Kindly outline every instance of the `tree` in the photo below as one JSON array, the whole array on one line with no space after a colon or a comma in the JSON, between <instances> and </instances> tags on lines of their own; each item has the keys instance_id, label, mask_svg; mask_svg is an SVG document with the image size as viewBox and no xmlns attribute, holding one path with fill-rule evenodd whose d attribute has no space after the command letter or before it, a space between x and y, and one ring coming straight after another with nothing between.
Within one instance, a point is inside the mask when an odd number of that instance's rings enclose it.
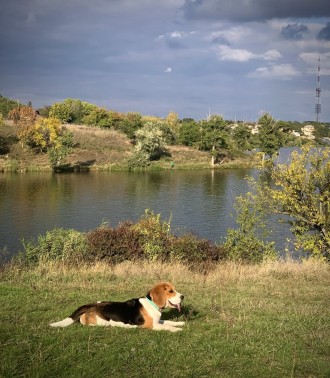
<instances>
[{"instance_id":1,"label":"tree","mask_svg":"<svg viewBox=\"0 0 330 378\"><path fill-rule=\"evenodd\" d=\"M158 123L151 122L147 122L144 127L140 129L135 133L135 137L136 143L134 152L128 163L130 169L137 167L143 167L148 165L151 160L157 160L165 153L166 149L166 136L161 128Z\"/></svg>"},{"instance_id":2,"label":"tree","mask_svg":"<svg viewBox=\"0 0 330 378\"><path fill-rule=\"evenodd\" d=\"M188 146L193 146L197 144L200 141L201 137L201 133L200 126L193 120L189 120L191 121L186 121L182 123L182 125L180 129L178 140L179 143Z\"/></svg>"},{"instance_id":3,"label":"tree","mask_svg":"<svg viewBox=\"0 0 330 378\"><path fill-rule=\"evenodd\" d=\"M287 164L279 164L277 165L269 164L268 171L272 184L265 180L260 180L255 184L256 188L256 196L263 204L265 209L272 213L279 214L283 217L282 221L286 222L291 225L291 230L295 238L295 243L296 247L310 253L315 256L322 256L329 260L330 258L330 148L328 147L323 149L315 148L305 145L300 152L296 151L291 154L291 161Z\"/></svg>"},{"instance_id":4,"label":"tree","mask_svg":"<svg viewBox=\"0 0 330 378\"><path fill-rule=\"evenodd\" d=\"M97 107L90 111L88 115L84 116L83 120L82 121L83 123L91 126L95 126L109 128L111 127L111 119L109 113L106 109Z\"/></svg>"},{"instance_id":5,"label":"tree","mask_svg":"<svg viewBox=\"0 0 330 378\"><path fill-rule=\"evenodd\" d=\"M40 150L40 152L46 152L49 148L54 147L58 147L60 144L60 136L62 135L63 131L60 120L53 118L39 118L36 122L33 128L30 133L29 143L31 147L36 148Z\"/></svg>"},{"instance_id":6,"label":"tree","mask_svg":"<svg viewBox=\"0 0 330 378\"><path fill-rule=\"evenodd\" d=\"M19 106L19 102L0 95L0 113L2 113L3 117L6 118L11 110Z\"/></svg>"},{"instance_id":7,"label":"tree","mask_svg":"<svg viewBox=\"0 0 330 378\"><path fill-rule=\"evenodd\" d=\"M236 146L239 150L244 151L251 149L251 139L252 135L250 131L247 126L243 124L239 124L233 131L232 133L232 137L234 142Z\"/></svg>"},{"instance_id":8,"label":"tree","mask_svg":"<svg viewBox=\"0 0 330 378\"><path fill-rule=\"evenodd\" d=\"M73 133L65 129L64 129L62 134L58 139L58 143L54 146L49 149L48 152L49 161L53 169L55 169L59 167L65 163L66 158L72 151L74 144L74 140Z\"/></svg>"},{"instance_id":9,"label":"tree","mask_svg":"<svg viewBox=\"0 0 330 378\"><path fill-rule=\"evenodd\" d=\"M9 119L13 120L14 124L17 128L17 134L21 142L22 146L29 143L31 132L32 132L37 115L36 111L32 108L28 106L18 106L10 111L8 115Z\"/></svg>"},{"instance_id":10,"label":"tree","mask_svg":"<svg viewBox=\"0 0 330 378\"><path fill-rule=\"evenodd\" d=\"M142 128L143 124L142 119L142 115L139 113L134 112L130 112L126 114L126 115L122 120L119 127L121 131L125 133L129 139L134 139L135 133L138 129Z\"/></svg>"},{"instance_id":11,"label":"tree","mask_svg":"<svg viewBox=\"0 0 330 378\"><path fill-rule=\"evenodd\" d=\"M143 151L148 155L150 160L156 160L165 152L166 148L165 136L158 124L152 123L151 122L146 124L143 128L138 130L136 133L136 145L135 147L137 151Z\"/></svg>"},{"instance_id":12,"label":"tree","mask_svg":"<svg viewBox=\"0 0 330 378\"><path fill-rule=\"evenodd\" d=\"M56 118L60 120L61 122L66 123L70 122L71 120L70 109L66 104L62 103L54 103L51 107L49 113L49 117L52 118Z\"/></svg>"},{"instance_id":13,"label":"tree","mask_svg":"<svg viewBox=\"0 0 330 378\"><path fill-rule=\"evenodd\" d=\"M212 115L209 119L200 121L199 124L201 131L201 139L199 143L199 148L202 150L208 151L222 149L226 149L229 144L229 129L225 121L222 116L218 115Z\"/></svg>"},{"instance_id":14,"label":"tree","mask_svg":"<svg viewBox=\"0 0 330 378\"><path fill-rule=\"evenodd\" d=\"M285 135L281 129L280 124L276 121L274 119L270 114L266 113L259 118L258 123L259 127L258 140L259 147L263 153L272 157L284 144L285 139Z\"/></svg>"},{"instance_id":15,"label":"tree","mask_svg":"<svg viewBox=\"0 0 330 378\"><path fill-rule=\"evenodd\" d=\"M50 109L49 113L49 117L54 118L58 118L64 123L81 123L85 116L91 113L96 108L96 105L90 104L77 99L66 98L63 102L53 104Z\"/></svg>"},{"instance_id":16,"label":"tree","mask_svg":"<svg viewBox=\"0 0 330 378\"><path fill-rule=\"evenodd\" d=\"M171 113L170 111L166 117L165 122L172 131L174 135L178 136L179 134L181 125L179 121L178 114L172 111Z\"/></svg>"}]
</instances>

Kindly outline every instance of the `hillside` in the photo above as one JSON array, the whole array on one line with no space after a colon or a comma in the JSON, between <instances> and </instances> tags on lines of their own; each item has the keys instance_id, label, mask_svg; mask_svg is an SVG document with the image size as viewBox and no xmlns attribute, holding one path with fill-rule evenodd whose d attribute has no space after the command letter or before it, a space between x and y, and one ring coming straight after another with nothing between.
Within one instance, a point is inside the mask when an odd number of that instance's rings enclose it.
<instances>
[{"instance_id":1,"label":"hillside","mask_svg":"<svg viewBox=\"0 0 330 378\"><path fill-rule=\"evenodd\" d=\"M75 146L73 151L67 159L68 167L75 170L91 169L92 170L104 170L127 169L127 160L133 151L133 147L126 135L118 131L80 125L67 125L67 128L73 133L74 137ZM8 141L0 156L0 171L17 171L21 172L26 171L51 170L48 159L46 154L37 153L25 147L21 146L16 137L14 127L9 121L2 128L2 133ZM152 161L150 167L153 169L169 169L210 168L211 157L209 153L184 146L168 146L169 155L157 161ZM245 166L252 163L246 158L241 159L226 159L220 167Z\"/></svg>"}]
</instances>

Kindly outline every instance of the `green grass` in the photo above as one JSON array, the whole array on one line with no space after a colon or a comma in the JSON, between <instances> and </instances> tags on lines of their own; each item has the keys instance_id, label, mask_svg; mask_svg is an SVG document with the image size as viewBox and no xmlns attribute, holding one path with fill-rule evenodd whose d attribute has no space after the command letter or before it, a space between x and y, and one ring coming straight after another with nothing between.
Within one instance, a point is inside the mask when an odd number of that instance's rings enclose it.
<instances>
[{"instance_id":1,"label":"green grass","mask_svg":"<svg viewBox=\"0 0 330 378\"><path fill-rule=\"evenodd\" d=\"M0 289L1 316L0 323L1 352L0 377L330 377L329 291L330 283L329 265L311 262L301 264L289 262L283 263L274 262L255 266L246 266L230 263L222 264L206 278L190 271L179 265L175 267L154 263L134 264L126 263L115 267L99 264L92 267L69 268L61 265L43 264L36 268L27 270L15 266L4 269L1 274ZM174 310L164 311L164 318L183 319L187 322L182 332L175 333L133 329L86 327L76 324L64 329L51 329L48 324L67 316L81 304L98 300L122 300L143 295L159 280L169 280L186 296L183 310L180 315Z\"/></svg>"}]
</instances>

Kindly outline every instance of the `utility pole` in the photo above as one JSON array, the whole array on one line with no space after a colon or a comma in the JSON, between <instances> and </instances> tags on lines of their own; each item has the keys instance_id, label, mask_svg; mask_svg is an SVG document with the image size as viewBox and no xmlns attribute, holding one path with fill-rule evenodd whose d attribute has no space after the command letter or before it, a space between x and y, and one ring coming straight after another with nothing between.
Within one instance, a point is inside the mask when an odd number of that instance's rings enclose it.
<instances>
[{"instance_id":1,"label":"utility pole","mask_svg":"<svg viewBox=\"0 0 330 378\"><path fill-rule=\"evenodd\" d=\"M315 110L316 116L316 122L318 123L320 118L321 110L321 97L320 78L320 55L318 59L317 79L316 98Z\"/></svg>"}]
</instances>

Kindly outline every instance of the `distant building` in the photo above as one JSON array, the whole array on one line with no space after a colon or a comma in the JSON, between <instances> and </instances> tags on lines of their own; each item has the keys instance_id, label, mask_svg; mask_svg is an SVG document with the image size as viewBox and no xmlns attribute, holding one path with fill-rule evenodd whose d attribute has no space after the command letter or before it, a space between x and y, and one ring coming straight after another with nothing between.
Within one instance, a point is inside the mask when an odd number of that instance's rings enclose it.
<instances>
[{"instance_id":1,"label":"distant building","mask_svg":"<svg viewBox=\"0 0 330 378\"><path fill-rule=\"evenodd\" d=\"M306 125L300 130L302 130L303 136L304 137L308 139L313 140L315 139L314 133L315 129L313 125Z\"/></svg>"}]
</instances>

